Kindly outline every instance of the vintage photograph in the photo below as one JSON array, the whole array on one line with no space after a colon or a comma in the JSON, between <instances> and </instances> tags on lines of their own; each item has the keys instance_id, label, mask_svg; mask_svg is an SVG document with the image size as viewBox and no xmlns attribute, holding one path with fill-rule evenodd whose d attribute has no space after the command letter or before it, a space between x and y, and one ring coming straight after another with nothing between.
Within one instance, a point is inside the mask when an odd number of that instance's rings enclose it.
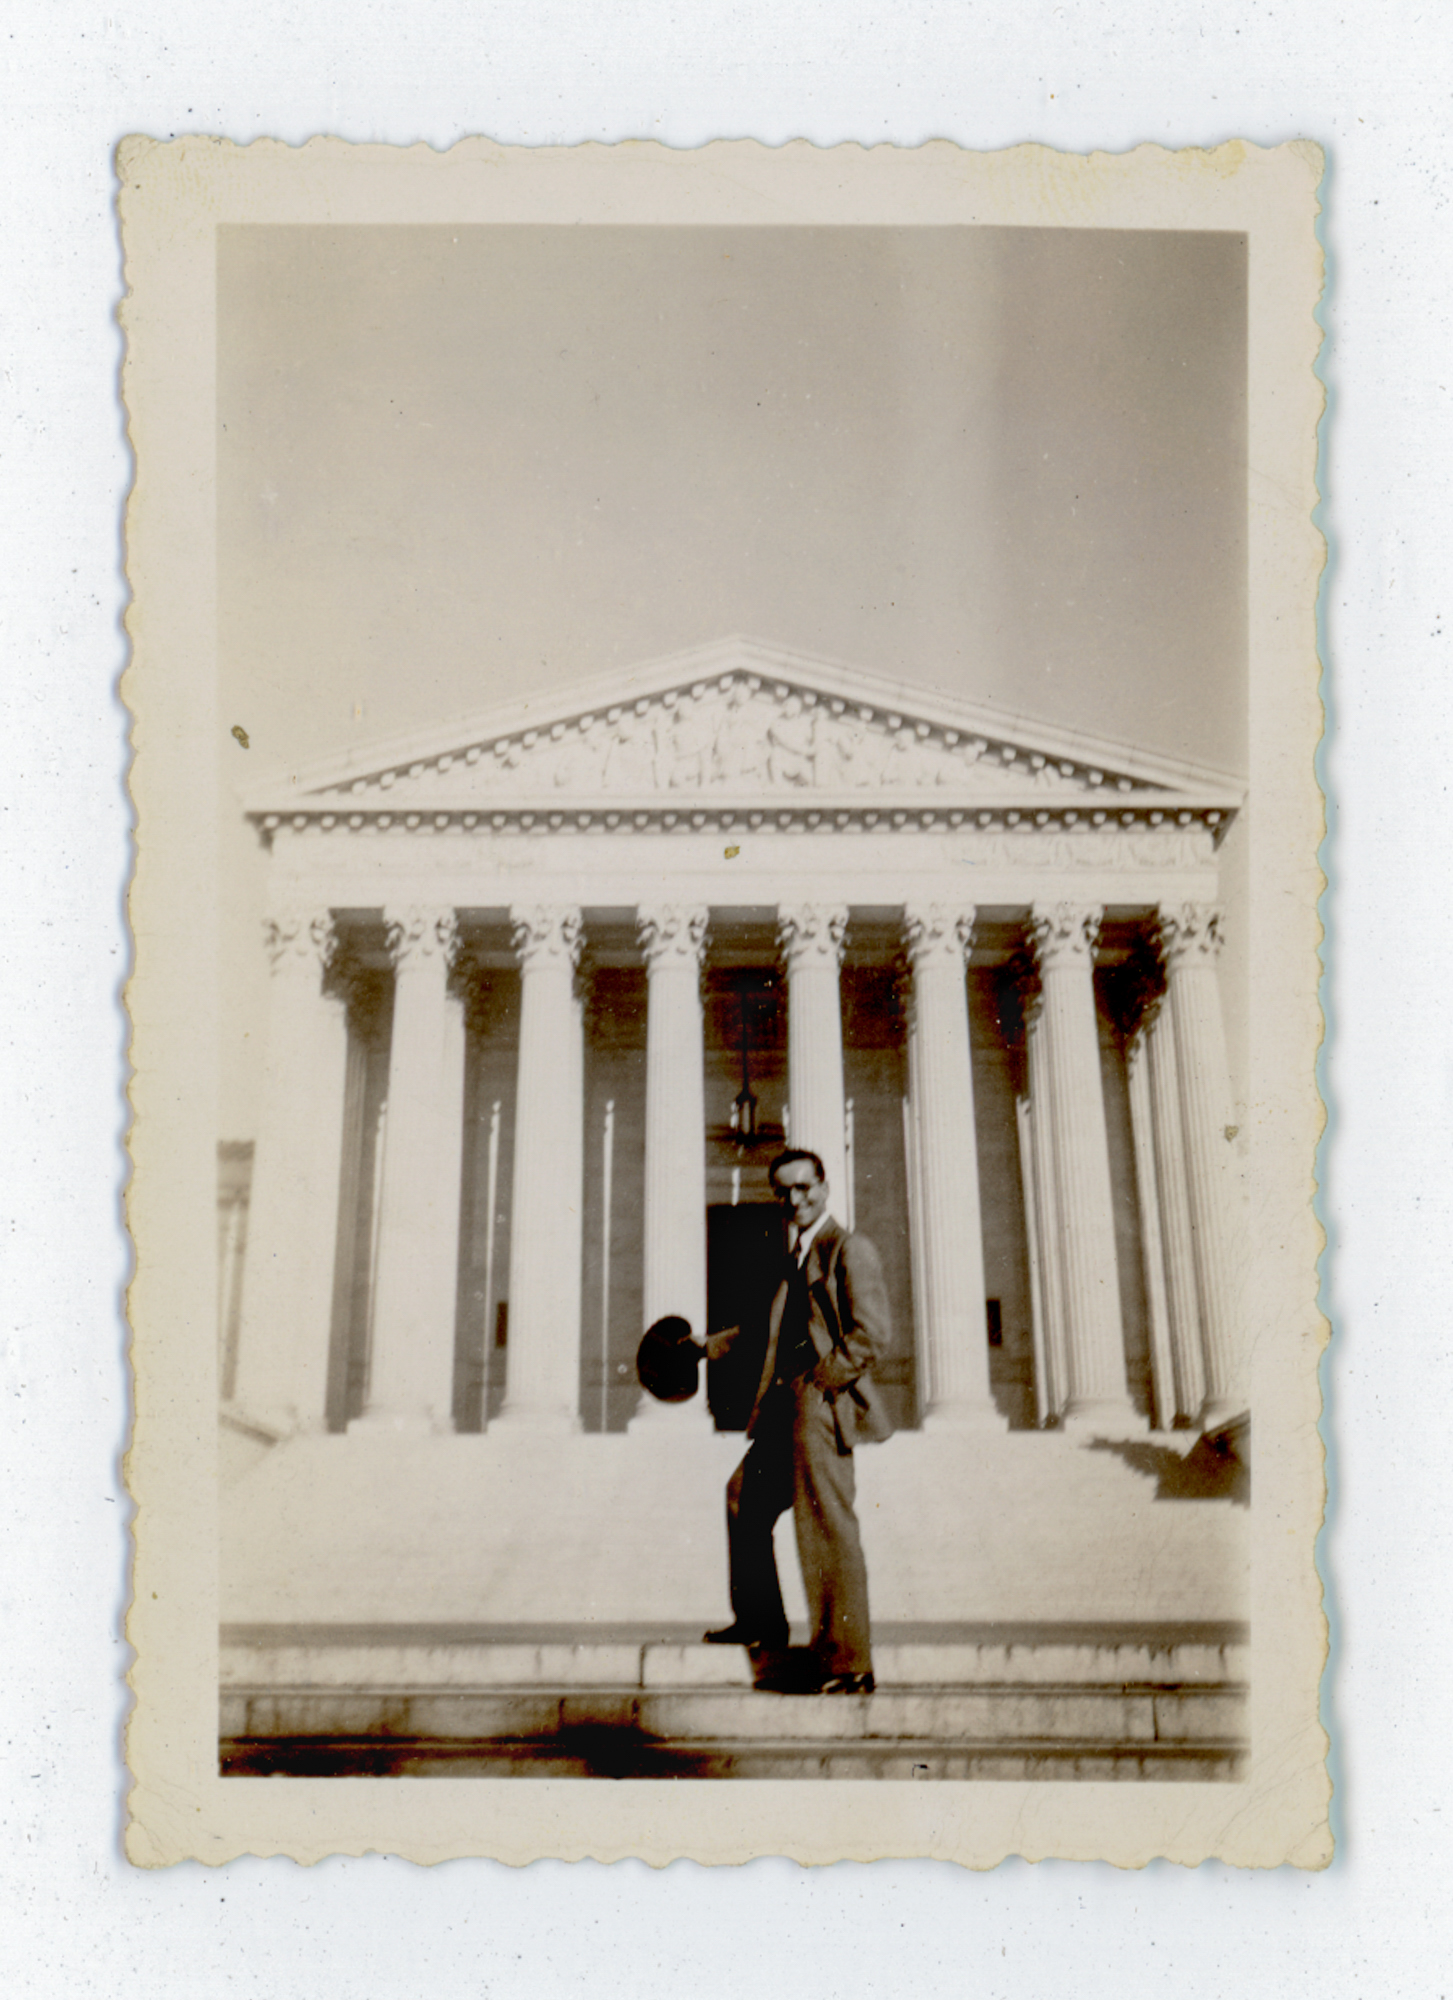
<instances>
[{"instance_id":1,"label":"vintage photograph","mask_svg":"<svg viewBox=\"0 0 1453 2000\"><path fill-rule=\"evenodd\" d=\"M162 1074L197 1080L139 1128L139 1520L207 1580L189 1625L188 1750L228 1844L311 1853L341 1810L415 1852L374 1783L413 1779L406 1816L532 1813L580 1830L600 1799L614 1833L431 1834L434 1852L970 1852L974 1836L925 1832L907 1786L928 1781L960 1821L1038 1797L1034 1851L1291 1853L1321 1812L1315 1706L1287 1691L1321 1642L1309 1537L1284 1550L1257 1521L1316 1520L1314 1240L1297 1148L1315 1098L1314 836L1276 846L1267 829L1314 826L1315 665L1294 704L1264 581L1277 568L1264 448L1268 242L1218 182L1188 202L1155 155L1096 200L912 201L889 179L854 203L675 198L690 163L649 156L673 199L621 201L623 158L586 162L608 199L465 201L419 158L385 201L381 150L330 147L308 205L284 201L311 163L232 155L186 276L207 310L167 347L142 285L130 337L187 418L207 512L140 468L137 534L168 507L200 587L150 638L182 700L139 707L140 896L167 910L168 1001L149 1016ZM203 1219L215 1174L215 1300L189 1223L164 1346L147 1347L147 1216ZM1295 1830L1236 1834L1264 1752L1300 1799ZM185 1446L147 1445L147 1385L198 1403ZM148 720L207 809L188 821L145 765ZM1286 177L1289 229L1315 184L1286 152L1226 166ZM1280 574L1307 601L1307 512L1289 507ZM690 1819L625 1830L636 1781ZM790 163L739 147L732 159L771 193ZM168 1711L143 1700L134 1743L167 1740Z\"/></svg>"},{"instance_id":2,"label":"vintage photograph","mask_svg":"<svg viewBox=\"0 0 1453 2000\"><path fill-rule=\"evenodd\" d=\"M230 789L219 1188L222 1505L221 1758L227 1773L1235 1780L1244 1754L1251 1417L1243 1364L1246 698L1246 237L1218 230L553 227L228 227L218 236L218 644Z\"/></svg>"}]
</instances>

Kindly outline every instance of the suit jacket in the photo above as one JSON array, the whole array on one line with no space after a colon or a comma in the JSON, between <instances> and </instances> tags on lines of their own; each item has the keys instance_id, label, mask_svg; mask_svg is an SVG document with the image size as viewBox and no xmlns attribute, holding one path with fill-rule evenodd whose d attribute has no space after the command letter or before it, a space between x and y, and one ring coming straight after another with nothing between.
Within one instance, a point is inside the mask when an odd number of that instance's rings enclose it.
<instances>
[{"instance_id":1,"label":"suit jacket","mask_svg":"<svg viewBox=\"0 0 1453 2000\"><path fill-rule=\"evenodd\" d=\"M818 1358L810 1379L830 1400L841 1447L849 1451L858 1443L885 1440L893 1429L871 1370L886 1355L890 1333L886 1287L877 1250L869 1238L846 1231L830 1214L823 1222L809 1248L804 1269L809 1298L808 1333ZM766 1357L747 1431L752 1436L775 1391L784 1393L775 1378L780 1334L790 1288L785 1273L772 1302ZM739 1328L709 1337L708 1353L713 1359L727 1350Z\"/></svg>"}]
</instances>

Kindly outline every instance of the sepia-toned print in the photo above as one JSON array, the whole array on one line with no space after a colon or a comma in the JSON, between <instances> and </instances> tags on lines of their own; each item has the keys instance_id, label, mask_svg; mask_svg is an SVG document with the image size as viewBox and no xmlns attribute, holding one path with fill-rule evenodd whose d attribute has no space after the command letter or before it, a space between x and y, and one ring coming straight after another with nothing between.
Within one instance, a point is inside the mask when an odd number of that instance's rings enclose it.
<instances>
[{"instance_id":1,"label":"sepia-toned print","mask_svg":"<svg viewBox=\"0 0 1453 2000\"><path fill-rule=\"evenodd\" d=\"M1245 1747L1246 1532L1250 1423L1242 1349L1237 1125L1223 1022L1246 998L1219 963L1245 779L1160 747L1244 724L1245 239L1035 237L819 233L670 231L661 242L370 239L222 240L220 282L254 337L220 335L223 523L263 469L279 515L311 472L297 461L342 400L448 408L421 354L468 343L474 369L519 380L530 341L583 346L606 404L674 403L675 475L652 437L578 414L574 451L617 490L651 457L663 490L614 527L680 565L704 536L737 569L715 507L668 520L703 475L761 479L729 423L774 394L784 411L755 438L785 489L771 531L790 543L813 488L821 425L920 428L922 349L950 337L961 426L942 469L913 454L863 502L873 471L855 438L823 575L737 582L742 607L802 632L870 529L904 517L884 565L901 566L927 504L972 505L982 481L955 461L997 454L1003 502L1037 536L1026 591L1081 538L1083 621L1190 595L1208 617L1151 664L1126 630L1082 641L1075 618L1025 614L1086 678L1164 676L1163 711L1137 742L1086 732L1082 690L1057 705L1030 681L1031 722L976 697L976 606L947 661L903 650L898 618L869 619L871 664L834 664L771 639L714 639L644 663L595 551L516 545L517 561L552 566L578 627L598 591L624 665L462 717L436 715L430 678L406 701L418 731L305 764L251 790L242 811L265 857L268 1019L254 1130L222 1134L232 1216L240 1145L253 1140L247 1239L224 1278L223 1767L231 1772L1234 1779ZM971 373L998 354L996 317L1036 328L1042 349L1015 385L1036 442L1053 396L1088 530L1040 492L1044 460ZM1132 397L1108 460L1104 402L1046 383L1073 344L1042 325L1049 300L1095 286L1102 394ZM1201 539L1139 523L1108 591L1093 569L1151 483L1190 502ZM511 472L578 379L570 352L517 387ZM636 1349L663 1320L679 1328L694 1394L643 1387ZM243 524L218 550L267 599L296 557ZM713 295L732 367L681 350L697 289ZM579 503L579 464L516 474L542 513ZM430 315L405 358L368 333L369 298L384 283L395 322ZM228 374L295 370L285 431ZM961 583L949 546L907 586L938 621ZM460 438L442 425L411 452L410 474L448 481ZM223 582L223 658L244 657L257 617ZM483 461L498 449L489 394L457 419ZM400 501L383 470L367 507L377 529ZM811 1230L787 1203L794 1175L817 1191ZM418 600L409 654L429 645L438 608ZM1144 306L1172 280L1182 296L1152 331ZM940 302L992 278L995 308ZM333 306L323 334L298 329L308 298ZM857 307L827 330L815 287ZM709 616L683 595L671 607L684 633ZM535 281L505 320L489 295ZM797 324L815 337L785 365L780 343Z\"/></svg>"}]
</instances>

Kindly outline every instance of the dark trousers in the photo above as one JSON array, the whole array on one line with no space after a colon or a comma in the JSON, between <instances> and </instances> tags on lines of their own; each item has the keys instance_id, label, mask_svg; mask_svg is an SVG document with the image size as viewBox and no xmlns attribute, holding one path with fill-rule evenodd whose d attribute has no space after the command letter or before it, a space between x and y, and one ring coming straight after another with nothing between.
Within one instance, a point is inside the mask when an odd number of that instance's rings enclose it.
<instances>
[{"instance_id":1,"label":"dark trousers","mask_svg":"<svg viewBox=\"0 0 1453 2000\"><path fill-rule=\"evenodd\" d=\"M790 1506L793 1512L799 1558L812 1626L811 1646L825 1675L871 1672L869 1613L866 1570L854 1507L855 1477L853 1454L840 1448L830 1404L822 1392L806 1380L773 1389L771 1405L763 1408L751 1446L727 1486L727 1522L731 1603L736 1622L768 1644L786 1644L787 1626L773 1546L773 1525Z\"/></svg>"}]
</instances>

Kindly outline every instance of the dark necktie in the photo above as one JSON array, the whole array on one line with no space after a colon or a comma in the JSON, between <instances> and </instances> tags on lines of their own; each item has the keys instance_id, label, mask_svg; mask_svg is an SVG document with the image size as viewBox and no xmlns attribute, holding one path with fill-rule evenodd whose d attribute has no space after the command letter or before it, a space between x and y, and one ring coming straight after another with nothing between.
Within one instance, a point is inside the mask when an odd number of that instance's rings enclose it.
<instances>
[{"instance_id":1,"label":"dark necktie","mask_svg":"<svg viewBox=\"0 0 1453 2000\"><path fill-rule=\"evenodd\" d=\"M810 1304L808 1283L803 1265L798 1264L796 1254L789 1254L786 1276L788 1290L779 1335L777 1373L780 1380L788 1382L810 1371L816 1362L816 1353L808 1331Z\"/></svg>"}]
</instances>

